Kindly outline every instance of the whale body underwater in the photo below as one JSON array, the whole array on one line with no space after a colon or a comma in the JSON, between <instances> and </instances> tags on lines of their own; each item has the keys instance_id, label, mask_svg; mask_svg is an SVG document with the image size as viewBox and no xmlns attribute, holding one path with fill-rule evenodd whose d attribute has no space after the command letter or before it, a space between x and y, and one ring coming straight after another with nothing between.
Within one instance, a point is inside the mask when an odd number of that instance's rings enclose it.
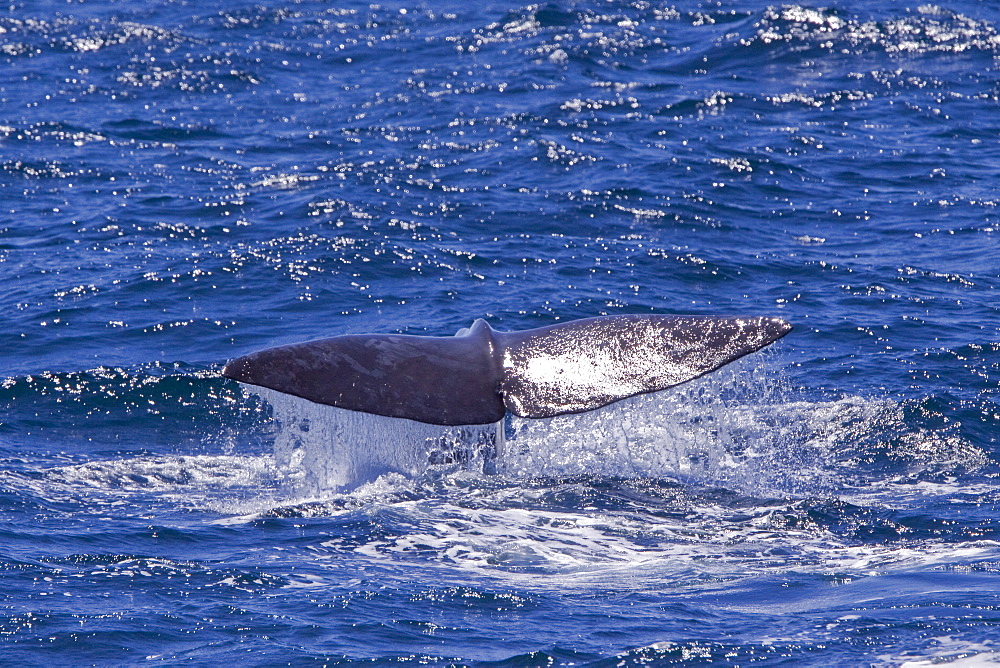
<instances>
[{"instance_id":1,"label":"whale body underwater","mask_svg":"<svg viewBox=\"0 0 1000 668\"><path fill-rule=\"evenodd\" d=\"M523 331L507 332L493 330L482 318L450 337L385 334L347 335L261 350L230 361L221 372L225 377L335 407L438 425L478 425L500 421L508 411L520 417L541 418L592 410L635 395L667 389L706 374L777 341L793 328L779 318L651 315L614 315L583 319Z\"/></svg>"}]
</instances>

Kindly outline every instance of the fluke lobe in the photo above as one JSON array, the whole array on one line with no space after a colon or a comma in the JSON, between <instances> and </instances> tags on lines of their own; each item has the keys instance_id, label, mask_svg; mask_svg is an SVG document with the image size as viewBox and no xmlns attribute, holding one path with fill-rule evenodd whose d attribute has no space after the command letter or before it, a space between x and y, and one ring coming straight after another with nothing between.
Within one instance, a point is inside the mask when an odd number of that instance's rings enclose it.
<instances>
[{"instance_id":1,"label":"fluke lobe","mask_svg":"<svg viewBox=\"0 0 1000 668\"><path fill-rule=\"evenodd\" d=\"M618 315L589 318L519 332L498 332L481 319L451 338L385 334L348 335L262 350L233 360L222 371L226 377L336 407L440 425L486 424L500 420L508 411L520 417L540 418L591 410L634 395L662 390L692 380L776 341L792 329L788 323L778 318L641 315Z\"/></svg>"}]
</instances>

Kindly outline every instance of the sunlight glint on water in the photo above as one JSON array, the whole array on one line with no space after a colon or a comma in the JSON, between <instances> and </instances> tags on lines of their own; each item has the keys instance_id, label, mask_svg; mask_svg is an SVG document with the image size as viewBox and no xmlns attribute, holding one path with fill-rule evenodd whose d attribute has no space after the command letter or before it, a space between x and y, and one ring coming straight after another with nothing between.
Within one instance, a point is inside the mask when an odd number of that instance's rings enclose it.
<instances>
[{"instance_id":1,"label":"sunlight glint on water","mask_svg":"<svg viewBox=\"0 0 1000 668\"><path fill-rule=\"evenodd\" d=\"M732 1L584 0L542 3L253 1L39 2L8 0L0 14L0 645L3 662L26 665L218 664L429 665L908 665L986 663L999 655L1000 421L1000 178L1000 7L990 2L786 4ZM273 409L217 375L225 361L273 345L365 332L449 335L480 316L506 331L619 313L780 316L796 326L774 353L677 389L582 415L456 431L330 411L277 398Z\"/></svg>"}]
</instances>

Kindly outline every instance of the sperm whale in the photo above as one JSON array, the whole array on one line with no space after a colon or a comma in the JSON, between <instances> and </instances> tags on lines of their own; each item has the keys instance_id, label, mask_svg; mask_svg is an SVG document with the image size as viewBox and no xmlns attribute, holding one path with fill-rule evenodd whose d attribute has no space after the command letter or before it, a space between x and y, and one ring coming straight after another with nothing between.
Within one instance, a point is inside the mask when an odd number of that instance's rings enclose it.
<instances>
[{"instance_id":1,"label":"sperm whale","mask_svg":"<svg viewBox=\"0 0 1000 668\"><path fill-rule=\"evenodd\" d=\"M520 417L541 418L592 410L634 395L659 391L692 380L773 343L792 330L782 319L767 317L683 316L669 315L617 315L594 317L515 332L496 331L482 318L450 338L391 334L345 335L257 351L228 362L222 376L331 406L439 425L471 425L498 422L508 411Z\"/></svg>"}]
</instances>

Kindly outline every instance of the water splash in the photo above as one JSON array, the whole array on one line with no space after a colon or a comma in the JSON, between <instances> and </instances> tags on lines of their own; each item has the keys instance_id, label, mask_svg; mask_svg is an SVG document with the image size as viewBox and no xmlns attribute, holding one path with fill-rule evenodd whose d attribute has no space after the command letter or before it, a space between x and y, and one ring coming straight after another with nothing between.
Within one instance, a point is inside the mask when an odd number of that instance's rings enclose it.
<instances>
[{"instance_id":1,"label":"water splash","mask_svg":"<svg viewBox=\"0 0 1000 668\"><path fill-rule=\"evenodd\" d=\"M599 410L544 419L526 419L508 415L504 421L494 425L446 427L360 413L317 404L259 387L248 388L272 405L277 426L274 441L275 460L300 495L320 495L354 489L389 473L423 481L458 471L500 475L510 480L550 477L596 476L666 478L727 487L766 496L816 492L823 483L820 441L808 441L783 414L777 384L765 370L766 355L756 360L737 363L724 370L667 391L633 397Z\"/></svg>"},{"instance_id":2,"label":"water splash","mask_svg":"<svg viewBox=\"0 0 1000 668\"><path fill-rule=\"evenodd\" d=\"M532 479L567 479L581 476L656 479L724 489L755 498L818 498L889 481L943 480L956 473L976 470L985 464L984 454L964 440L955 425L939 426L915 416L928 410L884 398L845 397L811 402L787 386L768 352L748 357L714 373L666 391L632 397L598 410L543 419L527 419L509 415L497 425L445 427L337 409L261 388L250 388L274 407L274 457L295 498L321 498L358 489L380 479L420 485L459 473L476 476L497 475L503 483L521 484Z\"/></svg>"},{"instance_id":3,"label":"water splash","mask_svg":"<svg viewBox=\"0 0 1000 668\"><path fill-rule=\"evenodd\" d=\"M679 479L684 482L719 486L761 496L821 493L826 486L822 450L804 439L795 421L787 419L783 407L787 405L784 386L766 366L768 355L759 355L670 390L637 396L596 411L538 420L510 418L503 472L514 477L593 475Z\"/></svg>"},{"instance_id":4,"label":"water splash","mask_svg":"<svg viewBox=\"0 0 1000 668\"><path fill-rule=\"evenodd\" d=\"M274 443L275 459L278 467L286 471L289 482L300 496L317 496L360 486L388 474L401 474L410 478L419 478L438 471L469 470L492 473L497 451L496 425L447 427L425 424L404 419L371 415L319 404L256 386L246 386L271 404L278 427Z\"/></svg>"}]
</instances>

